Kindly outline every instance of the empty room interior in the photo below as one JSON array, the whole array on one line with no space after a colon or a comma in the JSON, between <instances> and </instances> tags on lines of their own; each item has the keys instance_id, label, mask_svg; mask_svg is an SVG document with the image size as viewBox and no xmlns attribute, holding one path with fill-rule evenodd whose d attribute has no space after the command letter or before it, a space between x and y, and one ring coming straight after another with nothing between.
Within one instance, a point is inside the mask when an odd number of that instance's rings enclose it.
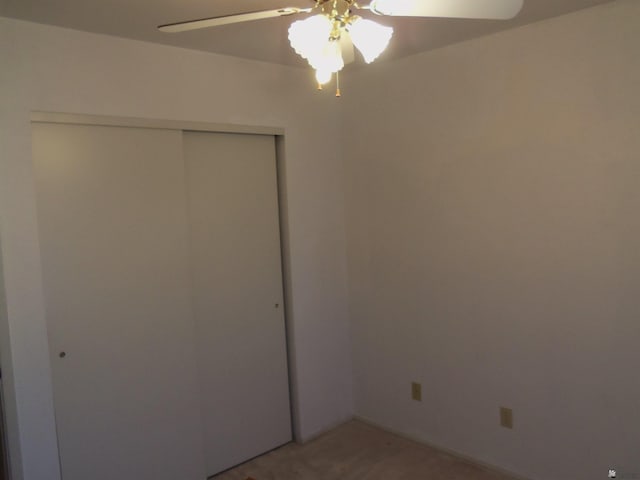
<instances>
[{"instance_id":1,"label":"empty room interior","mask_svg":"<svg viewBox=\"0 0 640 480\"><path fill-rule=\"evenodd\" d=\"M1 369L0 480L380 480L384 479L559 480L640 479L640 0L245 0L107 0L0 0L0 365Z\"/></svg>"}]
</instances>

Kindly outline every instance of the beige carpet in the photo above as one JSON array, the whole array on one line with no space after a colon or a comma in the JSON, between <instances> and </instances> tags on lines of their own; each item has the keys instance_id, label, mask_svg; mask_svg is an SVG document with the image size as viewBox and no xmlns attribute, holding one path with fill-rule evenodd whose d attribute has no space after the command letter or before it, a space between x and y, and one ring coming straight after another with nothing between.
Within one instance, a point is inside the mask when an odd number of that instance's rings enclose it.
<instances>
[{"instance_id":1,"label":"beige carpet","mask_svg":"<svg viewBox=\"0 0 640 480\"><path fill-rule=\"evenodd\" d=\"M300 445L292 443L287 445L214 477L215 480L245 480L249 478L257 480L462 480L514 480L513 478L499 473L487 470L431 448L408 440L356 421L351 421L304 445Z\"/></svg>"}]
</instances>

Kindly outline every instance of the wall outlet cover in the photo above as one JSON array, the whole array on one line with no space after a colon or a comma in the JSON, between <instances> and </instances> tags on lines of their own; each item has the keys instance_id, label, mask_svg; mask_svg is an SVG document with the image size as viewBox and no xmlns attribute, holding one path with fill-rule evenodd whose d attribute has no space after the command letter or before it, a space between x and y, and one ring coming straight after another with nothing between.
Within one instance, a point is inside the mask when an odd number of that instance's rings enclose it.
<instances>
[{"instance_id":1,"label":"wall outlet cover","mask_svg":"<svg viewBox=\"0 0 640 480\"><path fill-rule=\"evenodd\" d=\"M500 425L505 428L513 429L513 412L511 408L504 407L500 407Z\"/></svg>"},{"instance_id":2,"label":"wall outlet cover","mask_svg":"<svg viewBox=\"0 0 640 480\"><path fill-rule=\"evenodd\" d=\"M422 401L422 399L421 384L416 382L412 382L411 387L411 396L412 400L418 401Z\"/></svg>"}]
</instances>

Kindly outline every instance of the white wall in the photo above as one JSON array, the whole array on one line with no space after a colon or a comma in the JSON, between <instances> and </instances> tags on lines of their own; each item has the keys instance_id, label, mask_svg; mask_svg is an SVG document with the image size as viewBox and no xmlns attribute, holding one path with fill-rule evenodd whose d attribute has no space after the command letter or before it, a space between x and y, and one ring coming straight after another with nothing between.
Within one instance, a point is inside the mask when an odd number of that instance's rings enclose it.
<instances>
[{"instance_id":1,"label":"white wall","mask_svg":"<svg viewBox=\"0 0 640 480\"><path fill-rule=\"evenodd\" d=\"M640 1L620 1L398 61L370 66L345 79L345 124L352 127L344 144L348 174L347 191L350 282L356 413L374 422L531 478L588 480L606 478L609 466L628 473L640 472L640 385L637 372L640 361L640 93ZM515 430L498 427L498 407L503 405L514 408ZM409 401L410 381L422 381L423 403Z\"/></svg>"},{"instance_id":2,"label":"white wall","mask_svg":"<svg viewBox=\"0 0 640 480\"><path fill-rule=\"evenodd\" d=\"M352 415L351 380L347 309L346 248L343 212L343 167L337 145L325 140L337 134L337 103L330 95L317 95L307 71L4 19L0 19L0 174L0 221L8 318L2 324L2 365L11 367L12 382L4 390L18 410L9 408L9 432L16 435L16 419L20 426L19 436L22 458L17 457L16 479L34 480L59 478L51 391L49 358L44 310L31 157L30 111L47 111L285 127L287 217L292 293L289 316L293 350L292 365L297 438L306 439Z\"/></svg>"}]
</instances>

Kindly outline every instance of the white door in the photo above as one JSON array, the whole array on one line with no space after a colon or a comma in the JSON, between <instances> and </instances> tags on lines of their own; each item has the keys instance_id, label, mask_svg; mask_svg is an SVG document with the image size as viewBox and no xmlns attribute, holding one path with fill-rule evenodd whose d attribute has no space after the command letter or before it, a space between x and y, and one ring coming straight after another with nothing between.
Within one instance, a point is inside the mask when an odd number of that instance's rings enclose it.
<instances>
[{"instance_id":1,"label":"white door","mask_svg":"<svg viewBox=\"0 0 640 480\"><path fill-rule=\"evenodd\" d=\"M207 474L212 475L290 441L291 432L282 284L275 147L274 136L185 132L183 139L189 197L189 222L191 245L191 264L198 347L199 372L203 406Z\"/></svg>"},{"instance_id":2,"label":"white door","mask_svg":"<svg viewBox=\"0 0 640 480\"><path fill-rule=\"evenodd\" d=\"M199 480L290 441L291 432L281 269L274 138L267 136L194 133L169 130L35 123L33 127L33 149L37 194L38 218L57 427L63 480Z\"/></svg>"},{"instance_id":3,"label":"white door","mask_svg":"<svg viewBox=\"0 0 640 480\"><path fill-rule=\"evenodd\" d=\"M50 342L55 410L63 480L201 480L205 477L197 380L193 312L191 301L185 178L180 131L53 124L33 124L33 139L39 228L48 328Z\"/></svg>"}]
</instances>

